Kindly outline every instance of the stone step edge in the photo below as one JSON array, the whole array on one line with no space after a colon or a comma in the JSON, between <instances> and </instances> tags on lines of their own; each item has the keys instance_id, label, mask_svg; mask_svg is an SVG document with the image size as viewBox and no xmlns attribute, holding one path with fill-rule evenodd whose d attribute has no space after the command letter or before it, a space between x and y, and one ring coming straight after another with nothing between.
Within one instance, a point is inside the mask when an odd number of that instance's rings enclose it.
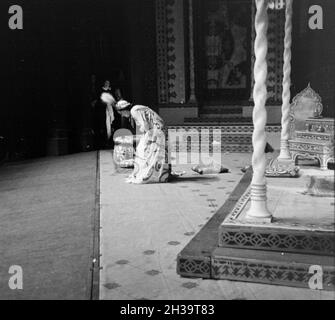
<instances>
[{"instance_id":1,"label":"stone step edge","mask_svg":"<svg viewBox=\"0 0 335 320\"><path fill-rule=\"evenodd\" d=\"M259 250L266 250L284 253L299 253L329 256L334 256L335 250L335 230L331 231L292 229L276 228L275 226L271 227L252 227L245 225L231 225L223 223L219 228L218 243L218 247L233 248L241 248Z\"/></svg>"},{"instance_id":2,"label":"stone step edge","mask_svg":"<svg viewBox=\"0 0 335 320\"><path fill-rule=\"evenodd\" d=\"M309 283L313 275L311 268L322 268L323 279L322 290L333 291L335 288L335 270L334 257L317 256L294 253L283 254L264 250L260 251L254 250L223 248L216 248L211 255L211 278L227 280L278 285L293 287L298 287L311 289Z\"/></svg>"}]
</instances>

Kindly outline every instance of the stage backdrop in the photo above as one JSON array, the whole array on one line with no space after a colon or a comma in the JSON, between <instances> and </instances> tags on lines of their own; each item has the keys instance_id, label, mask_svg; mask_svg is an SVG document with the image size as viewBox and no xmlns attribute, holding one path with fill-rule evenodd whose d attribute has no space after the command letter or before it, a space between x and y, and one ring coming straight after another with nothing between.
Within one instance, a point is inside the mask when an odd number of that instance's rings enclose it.
<instances>
[{"instance_id":1,"label":"stage backdrop","mask_svg":"<svg viewBox=\"0 0 335 320\"><path fill-rule=\"evenodd\" d=\"M205 55L203 67L203 84L206 89L206 97L208 100L226 98L247 98L250 90L250 64L251 50L250 46L251 28L251 4L247 2L243 2L243 6L239 1L221 0L210 0L202 3L203 20L203 33L200 40L204 49L203 51Z\"/></svg>"}]
</instances>

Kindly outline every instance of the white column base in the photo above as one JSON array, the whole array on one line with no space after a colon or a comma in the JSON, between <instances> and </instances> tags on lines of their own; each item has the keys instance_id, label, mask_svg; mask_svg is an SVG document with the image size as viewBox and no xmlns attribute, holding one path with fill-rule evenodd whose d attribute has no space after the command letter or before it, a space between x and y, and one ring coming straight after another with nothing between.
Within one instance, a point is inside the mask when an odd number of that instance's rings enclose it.
<instances>
[{"instance_id":1,"label":"white column base","mask_svg":"<svg viewBox=\"0 0 335 320\"><path fill-rule=\"evenodd\" d=\"M279 154L278 159L279 160L291 160L292 158L289 149L289 145L287 140L281 140L280 156Z\"/></svg>"},{"instance_id":2,"label":"white column base","mask_svg":"<svg viewBox=\"0 0 335 320\"><path fill-rule=\"evenodd\" d=\"M273 219L273 217L266 207L266 203L264 202L253 202L255 203L251 203L251 207L247 213L246 219L248 222L259 223L272 223Z\"/></svg>"},{"instance_id":3,"label":"white column base","mask_svg":"<svg viewBox=\"0 0 335 320\"><path fill-rule=\"evenodd\" d=\"M266 185L262 185L252 184L251 187L251 205L248 212L247 211L246 219L249 221L259 223L271 223L273 219L272 215L268 209L267 207L266 190Z\"/></svg>"}]
</instances>

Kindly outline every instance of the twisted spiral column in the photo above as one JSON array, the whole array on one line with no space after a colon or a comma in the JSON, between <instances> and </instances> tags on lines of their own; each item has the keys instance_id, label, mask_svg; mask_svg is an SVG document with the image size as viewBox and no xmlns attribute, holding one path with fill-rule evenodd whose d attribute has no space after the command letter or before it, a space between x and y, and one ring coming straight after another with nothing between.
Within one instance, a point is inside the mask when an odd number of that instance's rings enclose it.
<instances>
[{"instance_id":1,"label":"twisted spiral column","mask_svg":"<svg viewBox=\"0 0 335 320\"><path fill-rule=\"evenodd\" d=\"M291 83L291 60L292 54L291 50L292 42L292 26L293 4L293 0L286 0L285 18L286 16L285 25L284 52L283 79L282 106L282 118L281 123L282 127L281 136L281 145L280 154L278 158L280 160L290 160L291 156L289 150L289 146L288 142L289 138L290 118L290 103L291 95L290 91Z\"/></svg>"},{"instance_id":2,"label":"twisted spiral column","mask_svg":"<svg viewBox=\"0 0 335 320\"><path fill-rule=\"evenodd\" d=\"M267 0L256 0L256 6L255 29L256 31L255 46L255 53L254 76L255 82L253 92L254 101L253 120L254 128L252 140L254 149L252 158L253 174L251 185L251 206L247 214L247 218L267 219L271 219L271 215L267 209L266 196L266 181L265 177L266 161L265 153L266 139L265 127L267 120L266 104L267 96L267 87L266 83L267 79L267 58L268 44L267 35L268 25Z\"/></svg>"}]
</instances>

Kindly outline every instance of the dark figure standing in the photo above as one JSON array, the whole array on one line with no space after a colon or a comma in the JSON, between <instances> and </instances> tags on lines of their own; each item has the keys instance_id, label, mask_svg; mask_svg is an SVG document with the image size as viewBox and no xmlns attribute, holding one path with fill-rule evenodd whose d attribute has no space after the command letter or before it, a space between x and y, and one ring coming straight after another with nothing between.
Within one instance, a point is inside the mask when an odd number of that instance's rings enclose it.
<instances>
[{"instance_id":1,"label":"dark figure standing","mask_svg":"<svg viewBox=\"0 0 335 320\"><path fill-rule=\"evenodd\" d=\"M94 136L95 148L98 149L113 148L113 141L112 137L115 130L118 126L120 121L119 116L115 113L113 113L113 106L116 102L114 98L113 91L110 84L110 80L106 80L103 85L97 93L96 99L93 103L94 111ZM101 98L104 93L109 95L112 97L110 103L107 103ZM112 119L107 119L110 117Z\"/></svg>"}]
</instances>

